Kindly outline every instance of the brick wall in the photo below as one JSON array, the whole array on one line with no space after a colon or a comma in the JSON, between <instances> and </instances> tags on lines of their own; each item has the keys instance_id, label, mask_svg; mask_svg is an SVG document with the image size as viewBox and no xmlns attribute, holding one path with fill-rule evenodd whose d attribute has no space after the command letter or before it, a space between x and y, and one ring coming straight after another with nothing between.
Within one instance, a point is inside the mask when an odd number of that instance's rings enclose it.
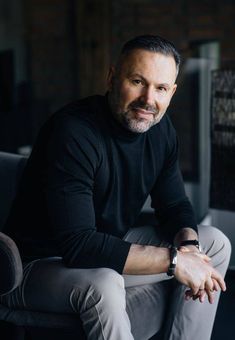
<instances>
[{"instance_id":1,"label":"brick wall","mask_svg":"<svg viewBox=\"0 0 235 340\"><path fill-rule=\"evenodd\" d=\"M40 0L27 0L25 7L26 37L28 50L29 70L33 88L34 98L39 101L45 101L49 103L49 109L53 110L62 105L73 97L74 93L73 84L74 86L73 71L74 62L73 55L73 37L71 33L70 10L69 1L63 0L50 1Z\"/></svg>"},{"instance_id":2,"label":"brick wall","mask_svg":"<svg viewBox=\"0 0 235 340\"><path fill-rule=\"evenodd\" d=\"M222 58L235 59L235 45L233 41L235 37L235 4L234 0L227 1L209 0L205 1L201 0L177 0L173 1L129 0L120 0L119 2L112 1L112 28L114 33L112 37L113 49L114 54L116 51L115 44L124 41L137 34L150 33L157 34L167 38L175 42L179 49L184 53L187 51L191 41L198 40L219 39L222 49Z\"/></svg>"}]
</instances>

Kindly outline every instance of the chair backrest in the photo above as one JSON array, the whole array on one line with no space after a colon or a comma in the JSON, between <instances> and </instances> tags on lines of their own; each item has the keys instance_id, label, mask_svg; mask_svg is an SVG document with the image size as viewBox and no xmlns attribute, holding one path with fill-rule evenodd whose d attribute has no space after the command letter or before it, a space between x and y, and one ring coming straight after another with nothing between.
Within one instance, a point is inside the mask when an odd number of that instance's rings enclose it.
<instances>
[{"instance_id":1,"label":"chair backrest","mask_svg":"<svg viewBox=\"0 0 235 340\"><path fill-rule=\"evenodd\" d=\"M19 182L25 165L28 158L20 155L12 154L4 152L0 152L0 231L1 231L5 223L10 210L11 205L14 198L16 194Z\"/></svg>"}]
</instances>

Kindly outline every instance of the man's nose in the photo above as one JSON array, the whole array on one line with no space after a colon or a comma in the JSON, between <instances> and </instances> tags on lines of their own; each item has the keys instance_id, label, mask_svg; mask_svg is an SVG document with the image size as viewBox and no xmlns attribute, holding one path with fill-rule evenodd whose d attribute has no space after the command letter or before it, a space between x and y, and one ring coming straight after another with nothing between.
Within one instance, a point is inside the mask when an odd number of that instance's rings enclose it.
<instances>
[{"instance_id":1,"label":"man's nose","mask_svg":"<svg viewBox=\"0 0 235 340\"><path fill-rule=\"evenodd\" d=\"M141 98L142 102L144 102L146 104L151 105L155 105L156 103L156 93L154 89L150 87L145 87L142 89Z\"/></svg>"}]
</instances>

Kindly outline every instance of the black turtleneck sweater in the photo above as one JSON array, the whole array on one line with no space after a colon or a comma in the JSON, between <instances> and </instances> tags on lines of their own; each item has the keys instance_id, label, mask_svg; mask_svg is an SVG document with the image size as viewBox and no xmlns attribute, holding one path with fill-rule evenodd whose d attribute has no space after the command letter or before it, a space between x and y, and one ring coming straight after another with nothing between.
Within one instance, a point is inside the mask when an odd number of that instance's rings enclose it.
<instances>
[{"instance_id":1,"label":"black turtleneck sweater","mask_svg":"<svg viewBox=\"0 0 235 340\"><path fill-rule=\"evenodd\" d=\"M182 178L178 167L176 134L168 116L164 116L160 122L148 131L140 134L131 132L120 126L112 116L107 103L107 97L93 96L76 102L65 107L52 116L41 130L25 169L18 194L12 208L5 230L16 242L25 259L61 255L68 266L81 268L108 267L122 272L131 244L121 239L130 227L135 227L139 215L146 198L150 194L160 228L171 239L181 227L193 227L196 231L196 224L192 208L185 194Z\"/></svg>"}]
</instances>

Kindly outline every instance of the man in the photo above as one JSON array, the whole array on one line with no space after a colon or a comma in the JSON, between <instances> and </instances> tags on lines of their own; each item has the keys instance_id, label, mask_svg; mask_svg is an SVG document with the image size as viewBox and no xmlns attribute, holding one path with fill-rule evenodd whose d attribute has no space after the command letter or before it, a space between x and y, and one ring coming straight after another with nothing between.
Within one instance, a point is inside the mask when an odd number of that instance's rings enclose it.
<instances>
[{"instance_id":1,"label":"man","mask_svg":"<svg viewBox=\"0 0 235 340\"><path fill-rule=\"evenodd\" d=\"M165 113L176 88L176 81L180 60L179 54L171 43L157 36L146 35L134 38L125 44L115 66L111 67L108 78L108 93L104 96L89 97L69 105L52 116L42 129L29 159L18 195L14 203L6 228L17 244L26 261L47 257L45 261L32 262L32 268L36 267L38 275L45 275L46 269L50 274L43 295L48 296L47 306L26 298L29 308L54 308L59 312L71 310L79 313L88 339L107 339L114 340L147 339L150 335L147 324L156 314L159 321L158 329L162 327L164 339L194 340L210 338L220 290L226 290L224 279L231 251L228 239L217 228L197 226L191 205L185 194L183 183L178 164L178 147L176 134L169 118ZM128 288L150 287L149 293L133 304L133 310L138 308L139 300L144 311L145 300L153 299L153 307L143 319L144 334L137 334L130 323L131 307L125 306L128 299ZM156 214L156 226L136 228L139 214L148 194ZM27 275L27 287L40 293L33 268ZM52 284L59 297L54 307L51 297ZM65 265L76 269L65 268L61 260L53 261L50 256L61 256ZM62 272L68 275L68 280L63 277ZM165 319L163 326L162 315ZM168 307L165 314L166 303ZM177 279L164 281L171 278Z\"/></svg>"}]
</instances>

